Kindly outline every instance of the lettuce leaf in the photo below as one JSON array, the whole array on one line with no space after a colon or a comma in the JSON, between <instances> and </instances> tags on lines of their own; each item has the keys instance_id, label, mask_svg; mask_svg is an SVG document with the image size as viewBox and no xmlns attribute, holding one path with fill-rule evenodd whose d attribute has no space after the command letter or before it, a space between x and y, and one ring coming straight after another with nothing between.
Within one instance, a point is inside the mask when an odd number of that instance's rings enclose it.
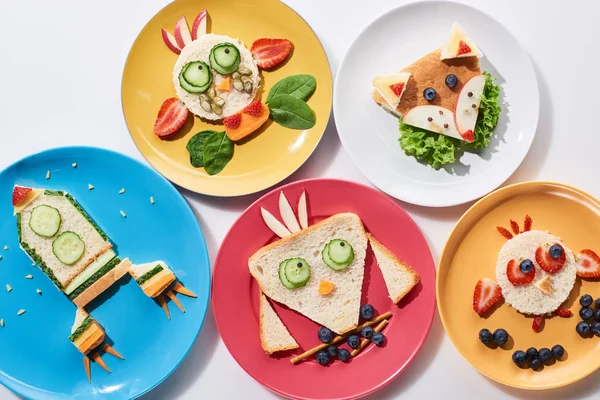
<instances>
[{"instance_id":1,"label":"lettuce leaf","mask_svg":"<svg viewBox=\"0 0 600 400\"><path fill-rule=\"evenodd\" d=\"M494 80L488 72L482 72L486 77L486 81L481 99L480 109L474 132L474 142L469 144L462 142L457 139L404 124L399 118L399 130L401 135L398 140L403 151L408 155L412 156L436 169L440 168L444 165L457 162L457 155L461 150L463 145L473 148L484 148L489 145L493 131L498 122L501 109L499 103L500 87L494 84Z\"/></svg>"}]
</instances>

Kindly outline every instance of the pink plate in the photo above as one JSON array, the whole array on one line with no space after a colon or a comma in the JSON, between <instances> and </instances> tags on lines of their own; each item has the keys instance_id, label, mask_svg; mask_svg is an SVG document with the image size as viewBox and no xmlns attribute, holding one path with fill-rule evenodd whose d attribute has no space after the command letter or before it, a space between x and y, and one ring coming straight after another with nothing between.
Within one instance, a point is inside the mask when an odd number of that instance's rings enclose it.
<instances>
[{"instance_id":1,"label":"pink plate","mask_svg":"<svg viewBox=\"0 0 600 400\"><path fill-rule=\"evenodd\" d=\"M274 392L294 399L354 399L376 391L402 372L415 356L423 344L432 324L435 310L435 268L429 248L418 227L406 212L388 197L372 188L352 182L332 179L315 179L296 182L275 189L252 204L233 225L223 241L217 256L213 274L212 304L217 326L224 343L240 366L256 380ZM278 193L283 190L294 209L303 190L307 192L309 225L339 212L353 212L360 216L367 230L399 257L413 267L421 275L421 281L397 306L391 302L381 274L371 250L367 250L362 304L369 302L379 314L390 311L394 314L384 332L387 338L383 349L370 345L347 364L335 359L328 367L319 366L313 357L296 365L290 364L290 357L320 344L317 337L318 325L305 317L279 304L271 302L277 313L301 347L295 351L267 356L262 350L259 335L259 288L248 271L247 260L255 251L278 238L265 226L260 213L261 206L279 218Z\"/></svg>"}]
</instances>

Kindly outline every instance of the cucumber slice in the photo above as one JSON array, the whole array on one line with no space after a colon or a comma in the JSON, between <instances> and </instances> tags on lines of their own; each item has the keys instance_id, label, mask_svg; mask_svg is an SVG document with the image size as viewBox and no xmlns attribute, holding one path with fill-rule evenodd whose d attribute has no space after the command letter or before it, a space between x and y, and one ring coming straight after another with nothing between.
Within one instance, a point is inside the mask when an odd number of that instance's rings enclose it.
<instances>
[{"instance_id":1,"label":"cucumber slice","mask_svg":"<svg viewBox=\"0 0 600 400\"><path fill-rule=\"evenodd\" d=\"M61 217L59 212L56 208L46 205L39 205L32 210L31 216L29 221L29 225L33 232L42 237L53 237L59 230L61 222Z\"/></svg>"},{"instance_id":2,"label":"cucumber slice","mask_svg":"<svg viewBox=\"0 0 600 400\"><path fill-rule=\"evenodd\" d=\"M280 280L285 287L289 289L294 289L297 287L291 283L287 278L285 274L285 268L288 261L290 261L289 259L281 262L279 266L279 276Z\"/></svg>"},{"instance_id":3,"label":"cucumber slice","mask_svg":"<svg viewBox=\"0 0 600 400\"><path fill-rule=\"evenodd\" d=\"M181 73L185 81L191 85L195 87L203 87L212 83L212 74L207 64L203 62L198 61L188 63L183 69Z\"/></svg>"},{"instance_id":4,"label":"cucumber slice","mask_svg":"<svg viewBox=\"0 0 600 400\"><path fill-rule=\"evenodd\" d=\"M335 239L329 242L329 253L330 259L334 262L338 264L345 264L347 265L351 263L354 257L353 247L347 241L340 239Z\"/></svg>"},{"instance_id":5,"label":"cucumber slice","mask_svg":"<svg viewBox=\"0 0 600 400\"><path fill-rule=\"evenodd\" d=\"M225 42L217 45L212 48L210 53L209 60L211 68L212 68L220 74L227 75L236 71L240 63L241 59L239 51L236 46L231 43Z\"/></svg>"},{"instance_id":6,"label":"cucumber slice","mask_svg":"<svg viewBox=\"0 0 600 400\"><path fill-rule=\"evenodd\" d=\"M352 261L345 263L335 263L330 257L330 241L324 248L322 252L322 258L325 264L334 270L339 271L341 271L347 268L351 262Z\"/></svg>"},{"instance_id":7,"label":"cucumber slice","mask_svg":"<svg viewBox=\"0 0 600 400\"><path fill-rule=\"evenodd\" d=\"M288 282L292 284L296 288L304 286L308 281L310 277L310 268L308 264L304 259L300 258L295 258L288 260L284 267L285 276Z\"/></svg>"},{"instance_id":8,"label":"cucumber slice","mask_svg":"<svg viewBox=\"0 0 600 400\"><path fill-rule=\"evenodd\" d=\"M78 234L71 231L66 231L57 236L52 243L52 249L54 254L58 260L67 265L71 265L78 261L82 256L85 250L85 245Z\"/></svg>"},{"instance_id":9,"label":"cucumber slice","mask_svg":"<svg viewBox=\"0 0 600 400\"><path fill-rule=\"evenodd\" d=\"M211 78L208 84L205 85L201 87L197 87L193 85L186 81L185 77L184 79L184 74L187 68L187 66L182 69L182 70L179 75L179 82L182 88L189 93L200 94L198 93L203 93L208 90L212 83L212 74L210 74Z\"/></svg>"}]
</instances>

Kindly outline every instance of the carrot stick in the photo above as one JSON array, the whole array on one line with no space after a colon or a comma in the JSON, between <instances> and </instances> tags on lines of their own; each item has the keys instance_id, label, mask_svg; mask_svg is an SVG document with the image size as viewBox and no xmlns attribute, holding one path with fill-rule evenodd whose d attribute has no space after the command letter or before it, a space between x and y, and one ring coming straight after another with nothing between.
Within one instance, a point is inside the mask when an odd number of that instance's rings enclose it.
<instances>
[{"instance_id":1,"label":"carrot stick","mask_svg":"<svg viewBox=\"0 0 600 400\"><path fill-rule=\"evenodd\" d=\"M167 316L169 320L171 319L169 309L165 299L163 295L160 295L156 297L157 302L160 304Z\"/></svg>"},{"instance_id":2,"label":"carrot stick","mask_svg":"<svg viewBox=\"0 0 600 400\"><path fill-rule=\"evenodd\" d=\"M104 362L99 354L100 353L94 352L91 356L93 360L97 363L105 370L110 373L111 372Z\"/></svg>"},{"instance_id":3,"label":"carrot stick","mask_svg":"<svg viewBox=\"0 0 600 400\"><path fill-rule=\"evenodd\" d=\"M173 289L174 291L183 295L190 297L197 298L197 295L192 292L186 288L180 283L178 281L174 283Z\"/></svg>"},{"instance_id":4,"label":"carrot stick","mask_svg":"<svg viewBox=\"0 0 600 400\"><path fill-rule=\"evenodd\" d=\"M105 343L102 349L107 353L112 355L123 360L124 360L124 357L121 355L113 348L107 343Z\"/></svg>"},{"instance_id":5,"label":"carrot stick","mask_svg":"<svg viewBox=\"0 0 600 400\"><path fill-rule=\"evenodd\" d=\"M83 359L84 363L84 366L89 383L90 381L91 383L91 370L90 361L89 357L88 357L84 355Z\"/></svg>"},{"instance_id":6,"label":"carrot stick","mask_svg":"<svg viewBox=\"0 0 600 400\"><path fill-rule=\"evenodd\" d=\"M354 357L367 346L371 341L371 339L364 338L361 342L358 348L354 349L351 353L351 356ZM385 327L388 323L388 321L386 320L382 320L376 328L374 328L374 332L381 332Z\"/></svg>"},{"instance_id":7,"label":"carrot stick","mask_svg":"<svg viewBox=\"0 0 600 400\"><path fill-rule=\"evenodd\" d=\"M297 356L290 359L292 364L296 364L300 361L315 354L319 351L323 349L332 344L336 344L340 342L350 335L359 332L363 327L367 326L371 326L376 324L384 320L392 317L392 313L388 311L374 319L365 323L350 331L340 336L336 336L331 342L322 344L315 347Z\"/></svg>"},{"instance_id":8,"label":"carrot stick","mask_svg":"<svg viewBox=\"0 0 600 400\"><path fill-rule=\"evenodd\" d=\"M167 291L166 294L177 306L183 313L185 313L185 309L176 297L175 293L174 293L171 291Z\"/></svg>"}]
</instances>

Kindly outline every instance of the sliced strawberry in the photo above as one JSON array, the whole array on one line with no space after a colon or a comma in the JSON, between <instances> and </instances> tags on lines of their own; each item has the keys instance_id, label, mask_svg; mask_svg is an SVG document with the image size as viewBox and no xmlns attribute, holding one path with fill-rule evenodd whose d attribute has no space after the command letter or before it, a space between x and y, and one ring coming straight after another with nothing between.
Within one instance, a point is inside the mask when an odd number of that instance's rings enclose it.
<instances>
[{"instance_id":1,"label":"sliced strawberry","mask_svg":"<svg viewBox=\"0 0 600 400\"><path fill-rule=\"evenodd\" d=\"M154 127L154 132L158 137L163 138L168 136L174 133L184 125L188 117L189 111L179 99L174 97L166 100L161 105Z\"/></svg>"},{"instance_id":2,"label":"sliced strawberry","mask_svg":"<svg viewBox=\"0 0 600 400\"><path fill-rule=\"evenodd\" d=\"M471 49L465 42L461 40L459 43L459 45L457 55L458 56L465 54L471 53L472 50Z\"/></svg>"},{"instance_id":3,"label":"sliced strawberry","mask_svg":"<svg viewBox=\"0 0 600 400\"><path fill-rule=\"evenodd\" d=\"M473 298L473 308L476 313L482 316L488 311L502 298L502 294L500 286L494 281L490 279L485 278L479 280L476 285Z\"/></svg>"},{"instance_id":4,"label":"sliced strawberry","mask_svg":"<svg viewBox=\"0 0 600 400\"><path fill-rule=\"evenodd\" d=\"M511 228L514 234L517 235L520 233L520 229L518 223L516 221L510 220L510 222Z\"/></svg>"},{"instance_id":5,"label":"sliced strawberry","mask_svg":"<svg viewBox=\"0 0 600 400\"><path fill-rule=\"evenodd\" d=\"M242 114L238 113L228 117L223 120L223 124L228 128L232 129L236 129L240 126L241 122L241 115Z\"/></svg>"},{"instance_id":6,"label":"sliced strawberry","mask_svg":"<svg viewBox=\"0 0 600 400\"><path fill-rule=\"evenodd\" d=\"M541 268L548 273L552 274L558 272L563 266L566 260L566 255L564 249L563 250L561 256L557 259L552 258L549 252L549 248L545 247L538 247L535 254L536 261ZM559 244L555 244L559 246Z\"/></svg>"},{"instance_id":7,"label":"sliced strawberry","mask_svg":"<svg viewBox=\"0 0 600 400\"><path fill-rule=\"evenodd\" d=\"M564 318L568 318L572 316L572 312L568 309L562 308L558 308L558 309L554 311L554 314L560 317Z\"/></svg>"},{"instance_id":8,"label":"sliced strawberry","mask_svg":"<svg viewBox=\"0 0 600 400\"><path fill-rule=\"evenodd\" d=\"M509 240L513 238L513 236L510 231L509 232L506 228L498 226L497 229L499 233L507 239Z\"/></svg>"},{"instance_id":9,"label":"sliced strawberry","mask_svg":"<svg viewBox=\"0 0 600 400\"><path fill-rule=\"evenodd\" d=\"M12 205L15 206L19 204L32 190L32 188L25 187L19 186L14 186L13 192L12 195Z\"/></svg>"},{"instance_id":10,"label":"sliced strawberry","mask_svg":"<svg viewBox=\"0 0 600 400\"><path fill-rule=\"evenodd\" d=\"M463 139L465 139L465 141L469 142L469 143L474 141L474 131L469 129L462 134Z\"/></svg>"},{"instance_id":11,"label":"sliced strawberry","mask_svg":"<svg viewBox=\"0 0 600 400\"><path fill-rule=\"evenodd\" d=\"M280 64L287 58L291 51L293 46L292 42L287 39L265 38L255 40L251 47L251 52L254 58L257 62L258 67L265 69L272 68Z\"/></svg>"},{"instance_id":12,"label":"sliced strawberry","mask_svg":"<svg viewBox=\"0 0 600 400\"><path fill-rule=\"evenodd\" d=\"M260 98L258 98L243 109L243 112L250 115L257 117L261 116L262 110L262 103Z\"/></svg>"},{"instance_id":13,"label":"sliced strawberry","mask_svg":"<svg viewBox=\"0 0 600 400\"><path fill-rule=\"evenodd\" d=\"M396 96L400 96L402 93L405 85L402 81L401 83L397 83L389 86L389 87Z\"/></svg>"},{"instance_id":14,"label":"sliced strawberry","mask_svg":"<svg viewBox=\"0 0 600 400\"><path fill-rule=\"evenodd\" d=\"M534 331L539 333L542 329L543 321L543 316L536 316L533 321L532 326L532 328Z\"/></svg>"},{"instance_id":15,"label":"sliced strawberry","mask_svg":"<svg viewBox=\"0 0 600 400\"><path fill-rule=\"evenodd\" d=\"M576 275L585 278L600 278L600 257L593 251L588 249L584 249L577 255Z\"/></svg>"},{"instance_id":16,"label":"sliced strawberry","mask_svg":"<svg viewBox=\"0 0 600 400\"><path fill-rule=\"evenodd\" d=\"M535 267L529 272L525 275L520 269L520 264L515 260L513 259L508 262L507 267L507 279L511 282L513 286L517 286L530 283L534 279L535 275Z\"/></svg>"},{"instance_id":17,"label":"sliced strawberry","mask_svg":"<svg viewBox=\"0 0 600 400\"><path fill-rule=\"evenodd\" d=\"M524 225L524 232L530 231L532 226L532 218L528 215L525 216Z\"/></svg>"}]
</instances>

